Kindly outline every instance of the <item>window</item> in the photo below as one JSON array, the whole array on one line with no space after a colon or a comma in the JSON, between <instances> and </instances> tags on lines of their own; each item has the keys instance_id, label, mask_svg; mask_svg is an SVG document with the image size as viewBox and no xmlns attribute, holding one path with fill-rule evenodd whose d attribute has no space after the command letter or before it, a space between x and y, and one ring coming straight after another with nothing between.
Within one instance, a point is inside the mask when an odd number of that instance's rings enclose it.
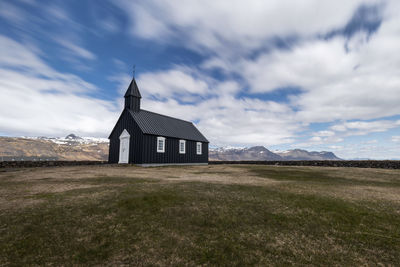
<instances>
[{"instance_id":1,"label":"window","mask_svg":"<svg viewBox=\"0 0 400 267\"><path fill-rule=\"evenodd\" d=\"M201 155L202 153L202 143L201 142L197 142L196 145L196 151L197 155Z\"/></svg>"},{"instance_id":2,"label":"window","mask_svg":"<svg viewBox=\"0 0 400 267\"><path fill-rule=\"evenodd\" d=\"M157 152L160 153L164 153L165 151L165 138L163 137L157 137Z\"/></svg>"},{"instance_id":3,"label":"window","mask_svg":"<svg viewBox=\"0 0 400 267\"><path fill-rule=\"evenodd\" d=\"M186 141L184 140L179 140L179 153L181 154L185 154Z\"/></svg>"}]
</instances>

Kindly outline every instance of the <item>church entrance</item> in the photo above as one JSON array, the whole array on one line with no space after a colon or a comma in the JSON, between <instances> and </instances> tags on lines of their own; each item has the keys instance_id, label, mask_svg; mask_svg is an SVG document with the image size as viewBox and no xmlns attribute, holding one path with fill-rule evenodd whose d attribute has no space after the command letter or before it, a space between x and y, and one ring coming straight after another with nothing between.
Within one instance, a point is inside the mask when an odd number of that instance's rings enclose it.
<instances>
[{"instance_id":1,"label":"church entrance","mask_svg":"<svg viewBox=\"0 0 400 267\"><path fill-rule=\"evenodd\" d=\"M119 162L117 163L129 163L129 150L130 140L130 136L126 129L124 129L124 130L120 136L119 138L120 140L120 145L119 158Z\"/></svg>"}]
</instances>

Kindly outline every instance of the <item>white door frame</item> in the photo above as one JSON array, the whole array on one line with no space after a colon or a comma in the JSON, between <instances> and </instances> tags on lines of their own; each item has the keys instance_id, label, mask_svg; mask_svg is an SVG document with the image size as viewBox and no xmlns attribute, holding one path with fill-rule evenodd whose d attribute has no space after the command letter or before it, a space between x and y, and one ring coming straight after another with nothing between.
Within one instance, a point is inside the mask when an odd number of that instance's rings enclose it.
<instances>
[{"instance_id":1,"label":"white door frame","mask_svg":"<svg viewBox=\"0 0 400 267\"><path fill-rule=\"evenodd\" d=\"M123 163L124 164L129 163L129 159L130 141L130 136L127 130L125 129L124 129L119 138L120 139L119 158L119 164Z\"/></svg>"}]
</instances>

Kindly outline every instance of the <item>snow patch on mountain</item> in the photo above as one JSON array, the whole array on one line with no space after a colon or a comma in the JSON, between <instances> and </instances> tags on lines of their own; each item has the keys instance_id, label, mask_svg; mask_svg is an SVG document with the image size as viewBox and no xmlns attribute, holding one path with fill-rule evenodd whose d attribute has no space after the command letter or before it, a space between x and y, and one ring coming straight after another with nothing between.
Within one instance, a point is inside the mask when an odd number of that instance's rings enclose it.
<instances>
[{"instance_id":1,"label":"snow patch on mountain","mask_svg":"<svg viewBox=\"0 0 400 267\"><path fill-rule=\"evenodd\" d=\"M334 153L325 151L318 152L314 151L309 152L309 151L300 149L296 149L283 151L276 150L272 152L263 146L256 146L252 147L226 147L210 148L209 159L212 160L341 160Z\"/></svg>"},{"instance_id":2,"label":"snow patch on mountain","mask_svg":"<svg viewBox=\"0 0 400 267\"><path fill-rule=\"evenodd\" d=\"M62 145L67 145L72 143L87 144L94 144L109 143L109 141L107 138L89 137L83 137L77 136L74 134L70 134L65 137L46 137L42 136L36 137L32 137L22 136L21 138L36 140L41 140L50 141L57 144Z\"/></svg>"}]
</instances>

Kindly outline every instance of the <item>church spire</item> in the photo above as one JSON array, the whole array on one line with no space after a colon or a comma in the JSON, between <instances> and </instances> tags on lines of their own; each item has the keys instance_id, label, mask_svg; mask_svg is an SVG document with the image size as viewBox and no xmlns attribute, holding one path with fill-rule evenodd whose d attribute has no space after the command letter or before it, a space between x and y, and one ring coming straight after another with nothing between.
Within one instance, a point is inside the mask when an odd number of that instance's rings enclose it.
<instances>
[{"instance_id":1,"label":"church spire","mask_svg":"<svg viewBox=\"0 0 400 267\"><path fill-rule=\"evenodd\" d=\"M141 95L137 85L134 76L124 96L125 100L125 108L129 109L135 112L139 112L140 110L140 103Z\"/></svg>"}]
</instances>

